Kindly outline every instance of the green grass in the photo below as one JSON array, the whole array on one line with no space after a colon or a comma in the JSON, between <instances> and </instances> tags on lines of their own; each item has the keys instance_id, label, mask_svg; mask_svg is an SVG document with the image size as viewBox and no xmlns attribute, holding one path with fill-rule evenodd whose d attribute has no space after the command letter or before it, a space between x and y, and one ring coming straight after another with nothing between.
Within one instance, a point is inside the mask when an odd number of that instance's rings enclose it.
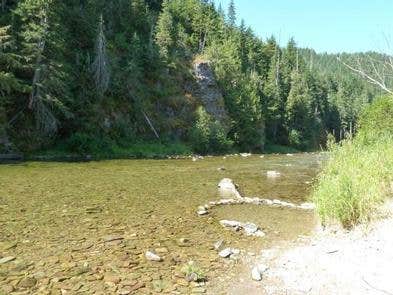
<instances>
[{"instance_id":1,"label":"green grass","mask_svg":"<svg viewBox=\"0 0 393 295\"><path fill-rule=\"evenodd\" d=\"M391 195L391 184L393 180L393 137L386 137L377 141L372 144L366 145L360 140L345 141L341 145L333 147L331 151L331 157L323 171L319 176L313 195L313 201L317 204L317 209L323 223L335 220L341 222L344 227L349 228L359 223L365 223L369 222L378 210L379 206Z\"/></svg>"}]
</instances>

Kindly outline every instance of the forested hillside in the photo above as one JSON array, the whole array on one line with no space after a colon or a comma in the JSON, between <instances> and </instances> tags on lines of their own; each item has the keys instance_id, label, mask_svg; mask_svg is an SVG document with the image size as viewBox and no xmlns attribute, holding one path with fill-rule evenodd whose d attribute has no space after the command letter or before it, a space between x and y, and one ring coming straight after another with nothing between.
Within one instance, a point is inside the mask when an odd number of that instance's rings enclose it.
<instances>
[{"instance_id":1,"label":"forested hillside","mask_svg":"<svg viewBox=\"0 0 393 295\"><path fill-rule=\"evenodd\" d=\"M266 145L288 145L302 150L317 148L324 143L329 132L338 137L354 130L360 110L379 93L342 66L333 55L317 55L311 50L299 49L294 40L290 40L285 48L280 48L273 37L260 39L243 21L238 22L234 3L225 9L205 0L70 0L2 0L0 10L0 144L3 150L12 149L28 152L60 146L67 151L77 153L90 153L100 150L111 151L116 148L126 148L136 143L145 142L184 143L200 153L224 152L231 149L243 151L263 151ZM193 64L198 61L206 61L211 67L224 99L228 120L220 121L206 111L198 94Z\"/></svg>"}]
</instances>

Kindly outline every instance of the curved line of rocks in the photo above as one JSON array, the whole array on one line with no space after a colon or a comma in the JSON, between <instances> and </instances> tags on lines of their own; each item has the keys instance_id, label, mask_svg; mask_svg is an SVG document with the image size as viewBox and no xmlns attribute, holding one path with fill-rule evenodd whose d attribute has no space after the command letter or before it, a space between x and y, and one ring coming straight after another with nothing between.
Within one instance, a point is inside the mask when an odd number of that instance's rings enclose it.
<instances>
[{"instance_id":1,"label":"curved line of rocks","mask_svg":"<svg viewBox=\"0 0 393 295\"><path fill-rule=\"evenodd\" d=\"M312 203L306 202L299 205L292 203L275 199L274 200L268 199L264 199L256 197L255 198L243 197L237 197L235 200L234 198L228 199L222 199L218 201L211 201L207 204L198 207L197 213L199 216L203 216L209 214L209 210L217 206L232 205L250 204L254 205L262 205L274 207L283 207L292 209L311 210L315 210L315 205Z\"/></svg>"}]
</instances>

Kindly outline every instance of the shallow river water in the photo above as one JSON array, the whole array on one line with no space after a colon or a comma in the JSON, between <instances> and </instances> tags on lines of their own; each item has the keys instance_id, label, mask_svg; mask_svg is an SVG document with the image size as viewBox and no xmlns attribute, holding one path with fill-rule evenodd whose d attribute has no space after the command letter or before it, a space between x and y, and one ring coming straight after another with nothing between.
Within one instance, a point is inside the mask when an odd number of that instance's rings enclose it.
<instances>
[{"instance_id":1,"label":"shallow river water","mask_svg":"<svg viewBox=\"0 0 393 295\"><path fill-rule=\"evenodd\" d=\"M181 272L182 266L192 259L206 274L208 279L219 275L230 267L228 262L218 256L212 245L219 240L224 240L226 245L248 251L259 251L284 241L294 240L300 235L308 235L315 226L314 213L307 211L248 205L238 205L213 208L208 216L200 217L195 213L198 206L218 199L217 184L224 176L233 179L240 187L245 196L284 200L299 204L307 200L312 181L319 170L323 157L319 154L299 154L294 156L278 155L242 157L238 156L210 157L194 162L190 159L176 160L118 160L82 163L46 163L34 162L0 166L0 258L11 258L10 262L0 263L0 292L20 294L118 294L155 294L160 292L178 294L209 291L210 283L200 285L187 282ZM223 229L219 223L222 218L254 223L261 227L266 234L264 238L246 237L241 234ZM153 250L163 258L163 262L148 262L145 257L146 250ZM270 170L280 171L281 177L274 179L267 178L266 172Z\"/></svg>"}]
</instances>

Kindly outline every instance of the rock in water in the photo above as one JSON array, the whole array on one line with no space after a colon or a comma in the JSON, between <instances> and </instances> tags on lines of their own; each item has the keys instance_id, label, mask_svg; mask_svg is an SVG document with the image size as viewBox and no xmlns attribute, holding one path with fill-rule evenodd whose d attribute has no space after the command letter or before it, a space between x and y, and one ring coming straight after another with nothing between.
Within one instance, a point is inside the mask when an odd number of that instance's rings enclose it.
<instances>
[{"instance_id":1,"label":"rock in water","mask_svg":"<svg viewBox=\"0 0 393 295\"><path fill-rule=\"evenodd\" d=\"M254 235L258 230L259 229L258 226L252 223L246 223L242 225L246 235L251 236L249 235Z\"/></svg>"},{"instance_id":2,"label":"rock in water","mask_svg":"<svg viewBox=\"0 0 393 295\"><path fill-rule=\"evenodd\" d=\"M252 279L256 281L260 281L262 280L262 276L260 272L259 271L258 267L254 267L251 272Z\"/></svg>"},{"instance_id":3,"label":"rock in water","mask_svg":"<svg viewBox=\"0 0 393 295\"><path fill-rule=\"evenodd\" d=\"M147 251L145 254L146 259L150 261L155 261L157 262L162 261L161 257L150 251Z\"/></svg>"},{"instance_id":4,"label":"rock in water","mask_svg":"<svg viewBox=\"0 0 393 295\"><path fill-rule=\"evenodd\" d=\"M270 178L276 178L281 176L281 173L276 171L267 171L267 177Z\"/></svg>"},{"instance_id":5,"label":"rock in water","mask_svg":"<svg viewBox=\"0 0 393 295\"><path fill-rule=\"evenodd\" d=\"M228 178L224 178L219 182L218 187L219 193L222 198L226 198L235 197L241 199L242 199L242 197L237 188L237 187L232 180Z\"/></svg>"},{"instance_id":6,"label":"rock in water","mask_svg":"<svg viewBox=\"0 0 393 295\"><path fill-rule=\"evenodd\" d=\"M231 248L227 248L219 252L219 256L223 258L227 258L230 257L233 253L233 252Z\"/></svg>"},{"instance_id":7,"label":"rock in water","mask_svg":"<svg viewBox=\"0 0 393 295\"><path fill-rule=\"evenodd\" d=\"M2 264L15 260L15 257L11 256L6 257L0 259L0 264Z\"/></svg>"},{"instance_id":8,"label":"rock in water","mask_svg":"<svg viewBox=\"0 0 393 295\"><path fill-rule=\"evenodd\" d=\"M261 281L262 279L262 274L266 272L268 268L267 266L263 264L255 265L251 272L252 279L256 281Z\"/></svg>"}]
</instances>

